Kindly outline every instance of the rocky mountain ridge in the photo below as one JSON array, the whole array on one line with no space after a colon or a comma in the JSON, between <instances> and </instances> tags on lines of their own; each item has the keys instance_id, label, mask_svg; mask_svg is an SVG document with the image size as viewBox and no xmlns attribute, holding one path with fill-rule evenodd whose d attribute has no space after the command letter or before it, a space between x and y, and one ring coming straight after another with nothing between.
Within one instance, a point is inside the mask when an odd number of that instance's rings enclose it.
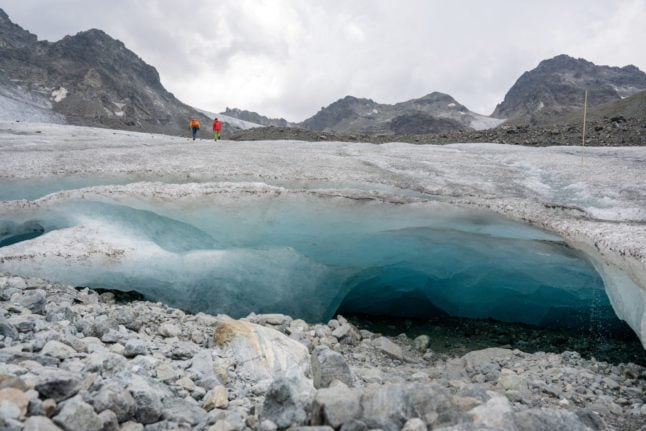
<instances>
[{"instance_id":1,"label":"rocky mountain ridge","mask_svg":"<svg viewBox=\"0 0 646 431\"><path fill-rule=\"evenodd\" d=\"M556 120L564 114L582 110L584 102L584 93L588 91L588 106L592 107L623 99L646 89L646 74L633 65L622 67L599 66L583 59L578 59L565 55L561 55L542 61L536 68L523 74L510 89L503 100L496 108L492 116L498 118L505 118L514 123L524 123L545 124Z\"/></svg>"},{"instance_id":2,"label":"rocky mountain ridge","mask_svg":"<svg viewBox=\"0 0 646 431\"><path fill-rule=\"evenodd\" d=\"M211 120L195 109L182 103L163 87L157 70L146 63L121 42L96 29L81 32L74 36L67 36L56 42L38 41L35 36L10 21L7 15L0 9L0 68L3 72L0 81L0 97L7 100L6 106L30 106L46 117L48 113L70 124L113 128L179 135L185 132L189 118L196 117L207 124ZM3 111L4 119L30 120L31 110L22 108L15 111Z\"/></svg>"}]
</instances>

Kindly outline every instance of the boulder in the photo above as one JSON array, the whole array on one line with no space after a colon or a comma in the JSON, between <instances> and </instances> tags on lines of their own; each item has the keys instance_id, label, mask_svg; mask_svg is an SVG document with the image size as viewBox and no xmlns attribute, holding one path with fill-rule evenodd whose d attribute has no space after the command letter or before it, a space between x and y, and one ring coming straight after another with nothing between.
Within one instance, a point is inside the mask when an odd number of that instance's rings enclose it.
<instances>
[{"instance_id":1,"label":"boulder","mask_svg":"<svg viewBox=\"0 0 646 431\"><path fill-rule=\"evenodd\" d=\"M132 418L136 409L136 402L130 393L126 388L125 384L115 381L110 381L102 386L100 390L93 396L93 403L97 411L111 410L116 415L118 422L126 422Z\"/></svg>"},{"instance_id":2,"label":"boulder","mask_svg":"<svg viewBox=\"0 0 646 431\"><path fill-rule=\"evenodd\" d=\"M33 290L25 290L20 293L14 294L11 298L11 302L22 306L28 309L35 314L45 314L46 302L46 292L41 289L35 289Z\"/></svg>"},{"instance_id":3,"label":"boulder","mask_svg":"<svg viewBox=\"0 0 646 431\"><path fill-rule=\"evenodd\" d=\"M26 416L28 404L28 399L24 392L15 388L4 388L0 390L0 418L7 419L16 419Z\"/></svg>"},{"instance_id":4,"label":"boulder","mask_svg":"<svg viewBox=\"0 0 646 431\"><path fill-rule=\"evenodd\" d=\"M248 322L225 317L219 317L212 338L212 345L217 348L220 354L230 358L235 364L237 374L242 378L250 381L271 380L280 376L288 370L297 367L303 375L309 373L310 365L310 357L306 347L296 341L273 329Z\"/></svg>"},{"instance_id":5,"label":"boulder","mask_svg":"<svg viewBox=\"0 0 646 431\"><path fill-rule=\"evenodd\" d=\"M314 389L310 382L303 379L299 369L297 368L274 380L268 388L263 405L261 420L269 420L277 425L281 429L302 425L307 421L314 393Z\"/></svg>"},{"instance_id":6,"label":"boulder","mask_svg":"<svg viewBox=\"0 0 646 431\"><path fill-rule=\"evenodd\" d=\"M404 356L401 347L396 344L384 336L376 338L372 341L373 346L379 351L395 359L403 360Z\"/></svg>"},{"instance_id":7,"label":"boulder","mask_svg":"<svg viewBox=\"0 0 646 431\"><path fill-rule=\"evenodd\" d=\"M94 410L92 406L83 401L81 397L76 397L65 402L59 414L54 417L53 421L58 425L67 431L101 431L103 427L103 423L100 417Z\"/></svg>"},{"instance_id":8,"label":"boulder","mask_svg":"<svg viewBox=\"0 0 646 431\"><path fill-rule=\"evenodd\" d=\"M342 382L348 386L353 386L353 376L349 367L343 356L339 353L332 350L326 347L317 347L311 355L311 366L313 382L315 388L321 388L328 387L332 381L337 380Z\"/></svg>"},{"instance_id":9,"label":"boulder","mask_svg":"<svg viewBox=\"0 0 646 431\"><path fill-rule=\"evenodd\" d=\"M328 425L337 429L347 422L358 419L361 415L360 393L359 390L349 388L341 383L333 387L320 389L316 392L312 407L312 416L311 423L314 425Z\"/></svg>"},{"instance_id":10,"label":"boulder","mask_svg":"<svg viewBox=\"0 0 646 431\"><path fill-rule=\"evenodd\" d=\"M64 431L55 424L52 420L47 417L43 416L31 416L25 421L23 431Z\"/></svg>"},{"instance_id":11,"label":"boulder","mask_svg":"<svg viewBox=\"0 0 646 431\"><path fill-rule=\"evenodd\" d=\"M78 391L81 380L81 376L75 373L55 368L49 368L40 373L36 381L35 389L39 392L42 398L51 398L58 402L74 396Z\"/></svg>"}]
</instances>

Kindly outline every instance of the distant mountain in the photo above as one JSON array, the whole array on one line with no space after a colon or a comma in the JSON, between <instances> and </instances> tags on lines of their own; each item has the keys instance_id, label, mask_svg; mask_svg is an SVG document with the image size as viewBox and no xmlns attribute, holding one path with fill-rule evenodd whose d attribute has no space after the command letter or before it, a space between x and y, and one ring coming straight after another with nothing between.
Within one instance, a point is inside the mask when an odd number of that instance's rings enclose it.
<instances>
[{"instance_id":1,"label":"distant mountain","mask_svg":"<svg viewBox=\"0 0 646 431\"><path fill-rule=\"evenodd\" d=\"M295 125L282 118L276 119L266 117L255 112L233 108L227 108L222 114L229 117L235 118L251 123L258 124L262 126L288 127Z\"/></svg>"},{"instance_id":2,"label":"distant mountain","mask_svg":"<svg viewBox=\"0 0 646 431\"><path fill-rule=\"evenodd\" d=\"M542 61L536 68L523 74L510 89L502 102L496 107L492 116L498 118L506 118L514 122L526 122L543 123L556 120L563 115L582 108L584 101L584 91L588 90L588 106L595 106L622 99L646 89L646 74L633 65L622 67L598 66L583 59L576 59L563 54L551 59Z\"/></svg>"},{"instance_id":3,"label":"distant mountain","mask_svg":"<svg viewBox=\"0 0 646 431\"><path fill-rule=\"evenodd\" d=\"M123 43L96 29L81 32L74 36L68 36L57 42L38 41L37 37L10 21L5 12L0 9L0 100L0 119L9 120L66 122L71 124L103 127L180 135L185 134L189 117L198 117L207 125L211 119L195 109L182 103L162 86L158 72L126 47Z\"/></svg>"},{"instance_id":4,"label":"distant mountain","mask_svg":"<svg viewBox=\"0 0 646 431\"><path fill-rule=\"evenodd\" d=\"M470 111L450 96L439 92L434 92L421 98L395 104L381 104L372 100L347 96L321 109L318 113L301 123L301 127L312 130L337 132L342 133L397 134L420 134L490 128L500 124L501 120L493 119Z\"/></svg>"}]
</instances>

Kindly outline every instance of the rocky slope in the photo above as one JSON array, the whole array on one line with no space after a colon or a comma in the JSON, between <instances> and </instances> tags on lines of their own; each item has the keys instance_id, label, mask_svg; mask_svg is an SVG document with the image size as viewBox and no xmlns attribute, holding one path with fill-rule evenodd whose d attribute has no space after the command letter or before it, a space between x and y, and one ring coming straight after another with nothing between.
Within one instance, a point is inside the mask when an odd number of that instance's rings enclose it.
<instances>
[{"instance_id":1,"label":"rocky slope","mask_svg":"<svg viewBox=\"0 0 646 431\"><path fill-rule=\"evenodd\" d=\"M316 114L298 125L302 128L312 130L339 133L388 134L411 134L434 133L493 127L501 122L473 113L450 96L439 92L434 92L421 98L399 103L393 105L377 103L370 99L365 99L347 96L322 109Z\"/></svg>"},{"instance_id":2,"label":"rocky slope","mask_svg":"<svg viewBox=\"0 0 646 431\"><path fill-rule=\"evenodd\" d=\"M582 145L582 124L578 123L555 123L547 126L520 124L516 125L510 124L486 130L422 134L399 134L395 135L377 134L348 134L313 131L295 128L280 128L272 127L251 129L230 134L227 139L243 141L250 140L291 140L314 141L369 142L375 143L402 142L421 144L442 144L480 142L516 145L539 146L564 145ZM609 118L593 119L587 122L585 146L646 146L646 122L642 119L619 116Z\"/></svg>"},{"instance_id":3,"label":"rocky slope","mask_svg":"<svg viewBox=\"0 0 646 431\"><path fill-rule=\"evenodd\" d=\"M403 333L393 339L356 327L339 316L325 324L311 324L282 315L253 315L236 321L225 316L193 315L156 303L133 301L122 293L94 291L0 274L0 428L7 430L203 430L216 431L297 429L336 430L480 430L539 431L640 430L646 418L645 389L646 369L636 364L616 364L584 359L574 352L531 354L504 348L479 349L460 356L439 354L429 349L430 338L424 334L412 339Z\"/></svg>"},{"instance_id":4,"label":"rocky slope","mask_svg":"<svg viewBox=\"0 0 646 431\"><path fill-rule=\"evenodd\" d=\"M36 36L12 23L7 15L0 8L0 96L6 100L1 115L6 120L34 121L32 113L36 112L43 117L57 118L71 124L94 126L181 135L186 133L188 118L199 117L206 126L211 120L196 110L180 102L162 86L158 72L118 41L98 29L85 31L53 43L37 40Z\"/></svg>"},{"instance_id":5,"label":"rocky slope","mask_svg":"<svg viewBox=\"0 0 646 431\"><path fill-rule=\"evenodd\" d=\"M276 119L267 117L251 111L238 109L239 108L227 108L222 114L227 116L235 118L252 123L258 124L263 126L267 126L286 127L293 126L293 124L282 118Z\"/></svg>"},{"instance_id":6,"label":"rocky slope","mask_svg":"<svg viewBox=\"0 0 646 431\"><path fill-rule=\"evenodd\" d=\"M498 118L506 118L513 122L550 123L562 114L581 109L584 102L584 91L588 90L588 106L595 106L621 99L646 89L646 74L634 66L617 67L599 66L583 59L576 59L563 54L551 59L542 61L536 68L523 74L506 94L504 100L496 108L492 116Z\"/></svg>"}]
</instances>

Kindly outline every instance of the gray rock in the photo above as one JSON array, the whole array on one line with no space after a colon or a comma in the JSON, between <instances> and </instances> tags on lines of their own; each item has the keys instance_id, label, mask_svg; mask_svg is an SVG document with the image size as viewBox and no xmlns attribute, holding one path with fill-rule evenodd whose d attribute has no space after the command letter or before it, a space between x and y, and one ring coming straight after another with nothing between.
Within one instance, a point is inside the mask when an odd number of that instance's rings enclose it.
<instances>
[{"instance_id":1,"label":"gray rock","mask_svg":"<svg viewBox=\"0 0 646 431\"><path fill-rule=\"evenodd\" d=\"M18 304L28 309L35 314L45 314L46 304L46 292L41 289L35 289L33 290L26 290L18 294L12 296L11 300L13 303Z\"/></svg>"},{"instance_id":2,"label":"gray rock","mask_svg":"<svg viewBox=\"0 0 646 431\"><path fill-rule=\"evenodd\" d=\"M541 409L531 409L514 414L514 422L518 431L588 431L590 430L578 417L575 413L563 410Z\"/></svg>"},{"instance_id":3,"label":"gray rock","mask_svg":"<svg viewBox=\"0 0 646 431\"><path fill-rule=\"evenodd\" d=\"M358 420L352 420L350 421L345 423L341 426L340 431L367 431L368 429L367 425L362 421Z\"/></svg>"},{"instance_id":4,"label":"gray rock","mask_svg":"<svg viewBox=\"0 0 646 431\"><path fill-rule=\"evenodd\" d=\"M76 355L78 352L71 347L65 344L55 340L49 340L41 350L42 354L55 357L62 360L70 358Z\"/></svg>"},{"instance_id":5,"label":"gray rock","mask_svg":"<svg viewBox=\"0 0 646 431\"><path fill-rule=\"evenodd\" d=\"M408 383L410 384L394 384L385 386L371 387L366 388L361 399L362 415L360 419L370 428L378 428L388 431L399 431L409 418L425 418L434 428L437 424L433 420L440 418L444 421L455 423L459 422L460 414L451 404L451 398L446 388L433 384ZM467 416L463 414L462 418L466 420Z\"/></svg>"},{"instance_id":6,"label":"gray rock","mask_svg":"<svg viewBox=\"0 0 646 431\"><path fill-rule=\"evenodd\" d=\"M102 386L100 390L93 396L93 403L97 411L111 410L116 415L118 422L126 422L132 418L136 409L136 402L124 384L116 381L110 381Z\"/></svg>"},{"instance_id":7,"label":"gray rock","mask_svg":"<svg viewBox=\"0 0 646 431\"><path fill-rule=\"evenodd\" d=\"M372 340L373 346L379 351L391 357L399 360L403 360L404 356L401 347L385 337L379 337Z\"/></svg>"},{"instance_id":8,"label":"gray rock","mask_svg":"<svg viewBox=\"0 0 646 431\"><path fill-rule=\"evenodd\" d=\"M48 369L43 371L37 379L35 389L40 393L42 398L51 398L58 402L74 396L78 392L80 383L82 379L80 375L60 369Z\"/></svg>"},{"instance_id":9,"label":"gray rock","mask_svg":"<svg viewBox=\"0 0 646 431\"><path fill-rule=\"evenodd\" d=\"M128 388L135 402L136 407L134 415L134 419L138 422L144 424L148 424L156 422L162 417L163 411L163 407L162 400L165 394L155 387L145 379L139 376L133 376Z\"/></svg>"},{"instance_id":10,"label":"gray rock","mask_svg":"<svg viewBox=\"0 0 646 431\"><path fill-rule=\"evenodd\" d=\"M166 322L168 323L164 323L159 327L158 332L162 337L176 337L180 335L181 333L181 328L178 326L174 324L170 323Z\"/></svg>"},{"instance_id":11,"label":"gray rock","mask_svg":"<svg viewBox=\"0 0 646 431\"><path fill-rule=\"evenodd\" d=\"M196 425L204 420L207 414L204 410L194 403L181 398L168 398L164 400L163 407L163 418L169 421L173 421L182 424Z\"/></svg>"},{"instance_id":12,"label":"gray rock","mask_svg":"<svg viewBox=\"0 0 646 431\"><path fill-rule=\"evenodd\" d=\"M352 389L340 384L330 388L319 389L316 393L312 407L312 417L311 421L312 425L329 425L336 429L345 423L359 418L361 414L360 391Z\"/></svg>"},{"instance_id":13,"label":"gray rock","mask_svg":"<svg viewBox=\"0 0 646 431\"><path fill-rule=\"evenodd\" d=\"M417 418L413 418L406 421L401 431L427 431L427 427L425 423L421 419Z\"/></svg>"},{"instance_id":14,"label":"gray rock","mask_svg":"<svg viewBox=\"0 0 646 431\"><path fill-rule=\"evenodd\" d=\"M338 380L349 386L353 386L353 377L350 368L342 355L326 347L320 347L315 349L311 356L311 364L312 376L315 388L328 387L333 380Z\"/></svg>"},{"instance_id":15,"label":"gray rock","mask_svg":"<svg viewBox=\"0 0 646 431\"><path fill-rule=\"evenodd\" d=\"M146 344L143 340L136 338L130 338L126 343L124 352L124 356L128 358L134 357L138 355L146 355L148 351L148 348Z\"/></svg>"},{"instance_id":16,"label":"gray rock","mask_svg":"<svg viewBox=\"0 0 646 431\"><path fill-rule=\"evenodd\" d=\"M62 431L52 420L47 417L43 416L30 416L25 422L24 426L23 431Z\"/></svg>"},{"instance_id":17,"label":"gray rock","mask_svg":"<svg viewBox=\"0 0 646 431\"><path fill-rule=\"evenodd\" d=\"M469 352L462 357L465 363L467 369L478 370L484 365L492 363L499 363L508 360L513 357L513 353L510 349L494 348L490 348L481 350Z\"/></svg>"},{"instance_id":18,"label":"gray rock","mask_svg":"<svg viewBox=\"0 0 646 431\"><path fill-rule=\"evenodd\" d=\"M141 424L133 421L129 421L121 425L120 430L121 431L143 431L145 426Z\"/></svg>"},{"instance_id":19,"label":"gray rock","mask_svg":"<svg viewBox=\"0 0 646 431\"><path fill-rule=\"evenodd\" d=\"M265 396L262 412L262 420L267 419L273 422L280 428L286 428L291 426L304 425L307 419L307 413L311 407L312 393L297 376L289 375L288 376L280 377L272 382Z\"/></svg>"},{"instance_id":20,"label":"gray rock","mask_svg":"<svg viewBox=\"0 0 646 431\"><path fill-rule=\"evenodd\" d=\"M92 406L83 401L80 397L76 397L65 402L59 414L54 417L53 421L67 431L102 431L103 423L98 415L94 410Z\"/></svg>"},{"instance_id":21,"label":"gray rock","mask_svg":"<svg viewBox=\"0 0 646 431\"><path fill-rule=\"evenodd\" d=\"M294 426L296 427L291 427L290 426L289 431L334 431L334 428L333 428L329 426Z\"/></svg>"},{"instance_id":22,"label":"gray rock","mask_svg":"<svg viewBox=\"0 0 646 431\"><path fill-rule=\"evenodd\" d=\"M9 338L16 340L19 338L17 329L7 320L4 316L0 315L0 335Z\"/></svg>"},{"instance_id":23,"label":"gray rock","mask_svg":"<svg viewBox=\"0 0 646 431\"><path fill-rule=\"evenodd\" d=\"M99 417L102 423L102 431L119 431L119 422L116 413L110 410L105 410L99 413Z\"/></svg>"},{"instance_id":24,"label":"gray rock","mask_svg":"<svg viewBox=\"0 0 646 431\"><path fill-rule=\"evenodd\" d=\"M414 343L415 349L421 352L425 352L427 350L430 343L430 337L427 335L420 335L414 339Z\"/></svg>"},{"instance_id":25,"label":"gray rock","mask_svg":"<svg viewBox=\"0 0 646 431\"><path fill-rule=\"evenodd\" d=\"M265 419L260 423L259 427L259 431L275 431L278 429L277 425L273 422L267 419Z\"/></svg>"}]
</instances>

